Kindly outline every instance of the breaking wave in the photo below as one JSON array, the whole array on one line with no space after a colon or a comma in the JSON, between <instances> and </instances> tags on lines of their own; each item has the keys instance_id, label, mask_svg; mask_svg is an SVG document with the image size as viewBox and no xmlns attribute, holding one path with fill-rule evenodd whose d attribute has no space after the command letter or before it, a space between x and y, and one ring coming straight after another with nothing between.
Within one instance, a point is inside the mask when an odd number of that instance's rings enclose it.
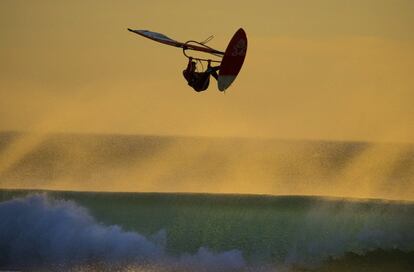
<instances>
[{"instance_id":1,"label":"breaking wave","mask_svg":"<svg viewBox=\"0 0 414 272\"><path fill-rule=\"evenodd\" d=\"M358 201L309 197L282 197L223 195L86 193L64 192L32 193L27 195L10 192L0 203L0 269L40 269L84 271L288 271L350 271L361 266L374 268L365 271L376 271L380 268L387 267L384 271L413 271L414 263L414 204L408 203L377 201Z\"/></svg>"},{"instance_id":2,"label":"breaking wave","mask_svg":"<svg viewBox=\"0 0 414 272\"><path fill-rule=\"evenodd\" d=\"M5 267L29 268L38 267L70 267L94 263L115 266L119 265L138 266L158 266L195 269L209 271L235 270L245 266L245 262L240 251L234 250L216 253L202 246L195 254L183 254L179 256L172 256L166 253L165 246L165 231L161 231L151 237L146 237L136 232L129 232L116 225L108 226L99 223L90 215L86 209L71 201L53 199L44 194L34 194L21 198L17 198L0 203L0 253L0 268Z\"/></svg>"}]
</instances>

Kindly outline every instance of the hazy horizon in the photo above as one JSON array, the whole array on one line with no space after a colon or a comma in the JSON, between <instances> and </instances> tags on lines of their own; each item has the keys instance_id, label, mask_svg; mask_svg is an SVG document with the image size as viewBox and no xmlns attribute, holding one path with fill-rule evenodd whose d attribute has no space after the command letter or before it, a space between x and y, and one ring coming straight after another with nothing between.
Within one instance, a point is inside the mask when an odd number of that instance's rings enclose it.
<instances>
[{"instance_id":1,"label":"hazy horizon","mask_svg":"<svg viewBox=\"0 0 414 272\"><path fill-rule=\"evenodd\" d=\"M144 135L53 134L45 135L17 133L0 133L0 188L6 188L97 191L226 193L245 194L296 195L319 195L339 197L392 199L397 200L414 200L414 144L288 140L240 138L188 137L152 136Z\"/></svg>"}]
</instances>

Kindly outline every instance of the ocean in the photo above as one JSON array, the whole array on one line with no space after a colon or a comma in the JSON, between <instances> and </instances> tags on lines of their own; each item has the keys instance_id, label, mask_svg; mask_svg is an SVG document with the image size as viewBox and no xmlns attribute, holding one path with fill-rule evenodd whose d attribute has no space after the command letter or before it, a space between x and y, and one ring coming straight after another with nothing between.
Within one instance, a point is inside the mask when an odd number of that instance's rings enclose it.
<instances>
[{"instance_id":1,"label":"ocean","mask_svg":"<svg viewBox=\"0 0 414 272\"><path fill-rule=\"evenodd\" d=\"M405 201L368 200L311 196L282 196L227 194L155 193L114 193L25 190L0 190L0 269L56 271L257 271L414 271L414 203Z\"/></svg>"},{"instance_id":2,"label":"ocean","mask_svg":"<svg viewBox=\"0 0 414 272\"><path fill-rule=\"evenodd\" d=\"M338 142L326 141L226 138L75 134L44 134L5 132L0 134L0 270L35 271L299 271L414 271L414 145L401 143Z\"/></svg>"}]
</instances>

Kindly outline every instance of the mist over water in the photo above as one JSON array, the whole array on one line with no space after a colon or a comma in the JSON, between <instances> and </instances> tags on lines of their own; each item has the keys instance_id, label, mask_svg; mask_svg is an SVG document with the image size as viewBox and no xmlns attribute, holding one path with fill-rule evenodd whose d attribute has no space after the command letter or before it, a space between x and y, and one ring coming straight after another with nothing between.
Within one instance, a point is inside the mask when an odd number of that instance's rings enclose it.
<instances>
[{"instance_id":1,"label":"mist over water","mask_svg":"<svg viewBox=\"0 0 414 272\"><path fill-rule=\"evenodd\" d=\"M67 190L114 191L191 192L271 194L280 195L323 195L348 197L414 200L414 146L410 144L273 140L258 139L174 137L119 135L39 134L3 133L0 137L0 186L4 188L41 188Z\"/></svg>"}]
</instances>

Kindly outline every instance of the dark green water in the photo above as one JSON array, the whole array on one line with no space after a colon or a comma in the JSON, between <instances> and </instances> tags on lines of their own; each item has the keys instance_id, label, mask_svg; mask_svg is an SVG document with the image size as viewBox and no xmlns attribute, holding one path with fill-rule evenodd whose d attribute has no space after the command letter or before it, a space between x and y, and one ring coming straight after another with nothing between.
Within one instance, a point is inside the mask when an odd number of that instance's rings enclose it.
<instances>
[{"instance_id":1,"label":"dark green water","mask_svg":"<svg viewBox=\"0 0 414 272\"><path fill-rule=\"evenodd\" d=\"M97 222L103 225L119 225L124 230L140 233L146 237L163 234L166 250L170 255L177 256L184 253L195 254L200 247L206 247L215 252L239 250L248 265L268 265L272 264L285 265L310 269L333 267L345 260L349 263L362 263L358 258L362 256L372 265L388 259L392 263L400 256L400 262L406 264L401 271L410 271L405 269L414 267L412 262L406 261L413 257L414 243L414 203L404 202L373 200L360 200L299 196L269 196L237 195L187 194L141 193L102 193L80 192L55 192L47 191L47 198L70 200L87 209ZM23 191L3 190L0 194L0 199L3 203L17 197L21 197L37 191Z\"/></svg>"}]
</instances>

